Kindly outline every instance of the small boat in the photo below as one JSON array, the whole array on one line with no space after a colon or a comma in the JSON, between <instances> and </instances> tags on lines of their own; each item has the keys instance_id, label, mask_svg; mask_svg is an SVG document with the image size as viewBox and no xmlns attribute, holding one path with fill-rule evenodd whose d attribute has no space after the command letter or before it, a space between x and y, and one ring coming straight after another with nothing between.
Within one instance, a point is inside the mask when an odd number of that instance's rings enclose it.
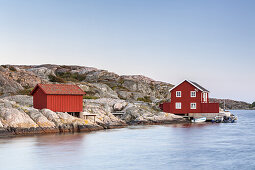
<instances>
[{"instance_id":1,"label":"small boat","mask_svg":"<svg viewBox=\"0 0 255 170\"><path fill-rule=\"evenodd\" d=\"M190 121L196 123L205 122L206 121L206 117L201 117L203 118L195 118Z\"/></svg>"},{"instance_id":2,"label":"small boat","mask_svg":"<svg viewBox=\"0 0 255 170\"><path fill-rule=\"evenodd\" d=\"M232 114L231 114L228 116L224 115L226 116L217 116L213 119L212 120L213 124L214 122L217 123L235 123L237 120L238 119L237 116L236 116Z\"/></svg>"},{"instance_id":3,"label":"small boat","mask_svg":"<svg viewBox=\"0 0 255 170\"><path fill-rule=\"evenodd\" d=\"M219 123L223 122L224 119L223 116L216 116L216 117L212 119L213 124L215 121L215 123Z\"/></svg>"}]
</instances>

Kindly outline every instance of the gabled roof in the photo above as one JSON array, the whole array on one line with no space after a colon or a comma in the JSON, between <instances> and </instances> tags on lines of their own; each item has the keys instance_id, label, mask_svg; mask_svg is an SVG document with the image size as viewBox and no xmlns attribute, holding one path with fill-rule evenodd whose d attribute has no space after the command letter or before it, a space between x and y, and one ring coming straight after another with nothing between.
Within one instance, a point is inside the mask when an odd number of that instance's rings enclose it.
<instances>
[{"instance_id":1,"label":"gabled roof","mask_svg":"<svg viewBox=\"0 0 255 170\"><path fill-rule=\"evenodd\" d=\"M37 88L40 88L45 94L49 94L66 95L82 95L86 94L80 87L76 85L60 84L37 84L35 88L34 88L30 94L33 95L34 91L35 92Z\"/></svg>"},{"instance_id":2,"label":"gabled roof","mask_svg":"<svg viewBox=\"0 0 255 170\"><path fill-rule=\"evenodd\" d=\"M197 83L189 80L186 80L182 81L182 82L175 86L171 89L168 91L171 91L181 84L186 81L195 87L199 90L203 92L208 92L209 94L209 90L206 89Z\"/></svg>"}]
</instances>

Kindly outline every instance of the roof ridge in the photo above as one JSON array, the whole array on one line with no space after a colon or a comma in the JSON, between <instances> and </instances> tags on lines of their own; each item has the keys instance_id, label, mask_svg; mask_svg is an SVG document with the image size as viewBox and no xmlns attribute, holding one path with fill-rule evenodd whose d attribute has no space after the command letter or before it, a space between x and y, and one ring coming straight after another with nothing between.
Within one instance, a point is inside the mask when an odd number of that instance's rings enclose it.
<instances>
[{"instance_id":1,"label":"roof ridge","mask_svg":"<svg viewBox=\"0 0 255 170\"><path fill-rule=\"evenodd\" d=\"M200 91L204 92L208 92L210 91L206 89L197 83L193 81L186 79L184 80L180 83L175 86L171 89L168 91L171 91L181 84L186 81L192 85L200 90Z\"/></svg>"},{"instance_id":2,"label":"roof ridge","mask_svg":"<svg viewBox=\"0 0 255 170\"><path fill-rule=\"evenodd\" d=\"M31 96L37 88L39 88L46 94L52 94L73 95L82 95L86 94L78 85L74 84L37 84L33 90L32 89Z\"/></svg>"}]
</instances>

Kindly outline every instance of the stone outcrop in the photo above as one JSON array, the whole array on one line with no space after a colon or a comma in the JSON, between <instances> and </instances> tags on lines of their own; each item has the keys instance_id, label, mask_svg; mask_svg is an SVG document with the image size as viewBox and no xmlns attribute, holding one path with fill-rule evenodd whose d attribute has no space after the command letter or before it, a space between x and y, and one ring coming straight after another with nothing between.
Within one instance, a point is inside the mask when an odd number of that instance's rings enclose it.
<instances>
[{"instance_id":1,"label":"stone outcrop","mask_svg":"<svg viewBox=\"0 0 255 170\"><path fill-rule=\"evenodd\" d=\"M15 108L1 108L0 111L0 115L2 119L1 121L4 127L12 127L17 128L15 127L23 128L38 127L38 126L26 113L19 110Z\"/></svg>"},{"instance_id":2,"label":"stone outcrop","mask_svg":"<svg viewBox=\"0 0 255 170\"><path fill-rule=\"evenodd\" d=\"M13 80L7 77L1 72L0 73L0 93L3 94L13 94L18 92L19 91L24 89L20 84Z\"/></svg>"},{"instance_id":3,"label":"stone outcrop","mask_svg":"<svg viewBox=\"0 0 255 170\"><path fill-rule=\"evenodd\" d=\"M56 127L54 123L54 122L49 121L38 109L31 108L25 107L23 109L30 117L39 127L46 128L54 128Z\"/></svg>"},{"instance_id":4,"label":"stone outcrop","mask_svg":"<svg viewBox=\"0 0 255 170\"><path fill-rule=\"evenodd\" d=\"M124 100L111 98L89 99L84 99L84 109L83 113L90 114L96 114L95 123L93 117L88 117L86 120L81 114L81 118L74 117L67 113L58 112L54 112L48 109L39 110L29 106L31 100L31 96L25 96L20 95L16 96L10 96L0 100L0 129L1 127L0 136L26 134L61 132L73 132L88 131L112 128L123 127L129 124L149 124L166 123L181 122L186 121L182 118L168 113L165 113L154 110L152 105L144 102L130 103ZM114 115L116 113L124 113L118 116ZM21 102L23 98L25 102Z\"/></svg>"},{"instance_id":5,"label":"stone outcrop","mask_svg":"<svg viewBox=\"0 0 255 170\"><path fill-rule=\"evenodd\" d=\"M33 98L32 96L24 95L14 95L12 96L8 96L3 98L6 99L10 101L13 101L21 105L28 106L30 107L33 106Z\"/></svg>"},{"instance_id":6,"label":"stone outcrop","mask_svg":"<svg viewBox=\"0 0 255 170\"><path fill-rule=\"evenodd\" d=\"M46 64L37 66L31 65L8 65L0 66L0 136L3 132L10 135L17 134L23 134L57 132L71 132L86 131L122 127L132 124L149 124L162 123L181 122L185 121L181 117L177 117L171 114L164 113L157 110L158 101L166 100L170 98L168 91L174 86L172 84L156 81L144 76L139 75L123 76L110 72L90 67L56 65ZM39 83L61 83L76 84L82 88L86 93L84 104L83 114L96 114L96 118L90 117L86 119L82 115L80 119L67 113L56 112L46 109L38 110L33 107L33 98L29 94L34 86Z\"/></svg>"},{"instance_id":7,"label":"stone outcrop","mask_svg":"<svg viewBox=\"0 0 255 170\"><path fill-rule=\"evenodd\" d=\"M55 83L53 81L57 81L69 83L74 83L79 85L86 91L89 96L100 98L119 98L131 101L134 101L145 97L149 97L151 101L161 100L170 98L168 91L174 86L172 84L156 81L144 76L139 75L125 76L121 76L115 73L90 67L78 66L73 66L53 65L47 64L45 65L40 65L36 66L30 65L17 65L13 66L9 65L1 66L0 69L0 93L7 95L10 94L18 94L21 90L28 89L34 87L38 83ZM57 78L53 80L48 77L50 76L57 77Z\"/></svg>"}]
</instances>

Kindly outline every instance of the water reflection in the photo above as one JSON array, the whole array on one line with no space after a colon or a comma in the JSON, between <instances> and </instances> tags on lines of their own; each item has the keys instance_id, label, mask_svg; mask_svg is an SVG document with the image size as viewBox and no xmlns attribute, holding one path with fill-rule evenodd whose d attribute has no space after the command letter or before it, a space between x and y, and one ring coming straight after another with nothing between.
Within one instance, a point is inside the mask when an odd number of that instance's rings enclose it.
<instances>
[{"instance_id":1,"label":"water reflection","mask_svg":"<svg viewBox=\"0 0 255 170\"><path fill-rule=\"evenodd\" d=\"M71 134L65 133L67 134L56 134L50 135L36 136L36 144L39 146L47 145L48 146L52 146L54 147L58 145L73 145L75 142L75 146L78 146L82 144L83 142L84 139L85 141L86 134L78 133Z\"/></svg>"},{"instance_id":2,"label":"water reflection","mask_svg":"<svg viewBox=\"0 0 255 170\"><path fill-rule=\"evenodd\" d=\"M213 126L217 126L221 125L217 123L206 122L203 122L199 123L188 123L178 124L166 125L169 126L176 128L197 128L208 127Z\"/></svg>"},{"instance_id":3,"label":"water reflection","mask_svg":"<svg viewBox=\"0 0 255 170\"><path fill-rule=\"evenodd\" d=\"M83 144L87 142L85 142L86 138L86 134L82 134L77 133L79 134L68 134L48 135L40 136L36 137L35 144L33 152L34 160L39 164L45 163L46 168L49 166L53 165L56 167L61 167L67 163L67 162L78 163L77 157L82 157L82 153L81 150L84 149Z\"/></svg>"}]
</instances>

